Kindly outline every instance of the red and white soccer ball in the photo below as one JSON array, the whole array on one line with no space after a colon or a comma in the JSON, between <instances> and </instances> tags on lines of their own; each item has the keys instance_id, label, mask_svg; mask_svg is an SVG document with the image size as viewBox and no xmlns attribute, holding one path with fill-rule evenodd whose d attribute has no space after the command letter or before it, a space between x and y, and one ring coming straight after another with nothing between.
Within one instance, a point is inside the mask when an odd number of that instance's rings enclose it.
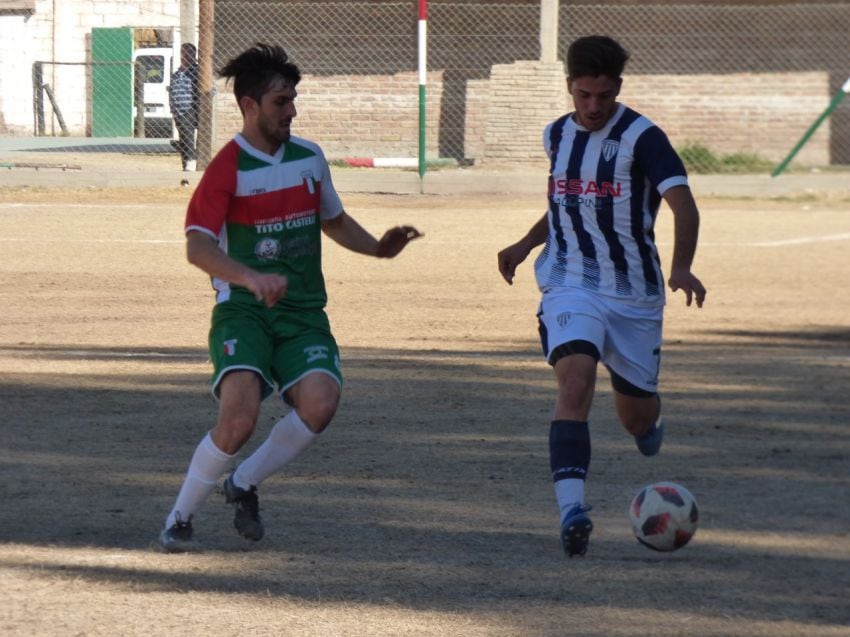
<instances>
[{"instance_id":1,"label":"red and white soccer ball","mask_svg":"<svg viewBox=\"0 0 850 637\"><path fill-rule=\"evenodd\" d=\"M658 482L644 487L633 498L629 512L633 532L639 542L651 549L659 551L673 551L683 547L690 541L697 529L699 514L695 498L684 486L671 482Z\"/></svg>"}]
</instances>

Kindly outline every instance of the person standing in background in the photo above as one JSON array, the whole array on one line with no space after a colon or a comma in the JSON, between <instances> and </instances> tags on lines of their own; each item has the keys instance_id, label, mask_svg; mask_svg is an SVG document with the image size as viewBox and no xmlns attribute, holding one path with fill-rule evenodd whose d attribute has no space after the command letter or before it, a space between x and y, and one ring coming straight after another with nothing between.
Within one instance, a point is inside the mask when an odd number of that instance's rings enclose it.
<instances>
[{"instance_id":1,"label":"person standing in background","mask_svg":"<svg viewBox=\"0 0 850 637\"><path fill-rule=\"evenodd\" d=\"M195 137L198 121L199 104L197 50L194 44L184 43L181 47L181 62L179 67L172 75L169 90L169 102L178 136L178 140L172 140L171 144L180 153L183 170L187 172L194 172L197 167L197 159Z\"/></svg>"}]
</instances>

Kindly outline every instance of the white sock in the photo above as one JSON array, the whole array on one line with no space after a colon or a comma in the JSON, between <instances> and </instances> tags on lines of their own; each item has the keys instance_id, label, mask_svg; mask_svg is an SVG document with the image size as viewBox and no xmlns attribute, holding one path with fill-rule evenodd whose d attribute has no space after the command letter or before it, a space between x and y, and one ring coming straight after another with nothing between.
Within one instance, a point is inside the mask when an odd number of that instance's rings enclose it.
<instances>
[{"instance_id":1,"label":"white sock","mask_svg":"<svg viewBox=\"0 0 850 637\"><path fill-rule=\"evenodd\" d=\"M217 448L208 433L197 446L189 465L188 471L177 497L174 507L166 519L165 528L172 526L178 518L183 521L188 521L216 486L218 480L228 467L234 456L225 453Z\"/></svg>"},{"instance_id":2,"label":"white sock","mask_svg":"<svg viewBox=\"0 0 850 637\"><path fill-rule=\"evenodd\" d=\"M558 481L554 483L556 498L559 508L561 522L563 522L566 515L575 505L584 505L584 497L585 481L580 479L569 478Z\"/></svg>"},{"instance_id":3,"label":"white sock","mask_svg":"<svg viewBox=\"0 0 850 637\"><path fill-rule=\"evenodd\" d=\"M273 427L268 437L254 453L239 465L233 476L233 481L236 486L243 489L248 489L252 486L258 486L267 478L298 455L311 444L317 435L310 430L293 409Z\"/></svg>"}]
</instances>

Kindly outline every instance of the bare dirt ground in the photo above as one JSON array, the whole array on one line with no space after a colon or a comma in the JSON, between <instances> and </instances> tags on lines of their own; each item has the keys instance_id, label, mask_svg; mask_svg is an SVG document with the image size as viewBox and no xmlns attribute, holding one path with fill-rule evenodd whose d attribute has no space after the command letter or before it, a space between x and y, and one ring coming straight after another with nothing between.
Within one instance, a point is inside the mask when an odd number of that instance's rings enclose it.
<instances>
[{"instance_id":1,"label":"bare dirt ground","mask_svg":"<svg viewBox=\"0 0 850 637\"><path fill-rule=\"evenodd\" d=\"M202 554L163 555L154 540L179 486L192 450L214 420L205 343L212 298L206 278L183 257L182 224L188 189L43 190L0 188L0 308L0 472L4 493L0 527L0 634L9 635L563 636L850 636L850 258L850 201L701 199L704 231L695 269L710 290L704 309L686 308L681 295L671 295L667 313L662 381L668 436L660 456L644 459L615 421L607 380L600 382L591 422L594 454L587 491L596 527L586 558L567 560L560 551L546 440L555 384L539 353L534 316L538 299L529 262L521 266L515 286L504 285L495 268L497 250L520 236L543 212L538 197L348 194L347 209L376 233L395 223L414 223L427 234L392 263L359 257L326 242L325 265L333 328L342 349L346 386L338 416L323 438L260 490L268 537L248 545L234 533L230 510L215 493L195 520ZM637 488L656 479L682 482L697 496L702 524L692 544L673 554L655 554L633 540L626 509ZM662 210L658 233L665 264L670 260L671 214ZM249 453L284 409L270 399Z\"/></svg>"}]
</instances>

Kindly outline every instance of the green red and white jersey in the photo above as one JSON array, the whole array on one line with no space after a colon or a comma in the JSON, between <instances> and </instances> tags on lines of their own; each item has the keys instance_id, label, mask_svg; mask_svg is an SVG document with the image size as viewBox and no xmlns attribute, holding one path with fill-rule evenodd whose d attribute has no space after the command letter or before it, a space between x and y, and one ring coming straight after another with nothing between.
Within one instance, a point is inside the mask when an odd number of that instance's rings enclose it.
<instances>
[{"instance_id":1,"label":"green red and white jersey","mask_svg":"<svg viewBox=\"0 0 850 637\"><path fill-rule=\"evenodd\" d=\"M292 309L325 307L327 297L321 263L321 221L334 218L343 212L342 202L333 186L327 162L319 146L310 141L293 136L272 156L253 148L240 134L220 150L208 166L189 203L185 224L186 233L195 231L205 233L217 240L219 247L231 258L259 272L281 274L288 278L287 294L278 304ZM217 303L233 300L258 304L250 290L213 277Z\"/></svg>"}]
</instances>

